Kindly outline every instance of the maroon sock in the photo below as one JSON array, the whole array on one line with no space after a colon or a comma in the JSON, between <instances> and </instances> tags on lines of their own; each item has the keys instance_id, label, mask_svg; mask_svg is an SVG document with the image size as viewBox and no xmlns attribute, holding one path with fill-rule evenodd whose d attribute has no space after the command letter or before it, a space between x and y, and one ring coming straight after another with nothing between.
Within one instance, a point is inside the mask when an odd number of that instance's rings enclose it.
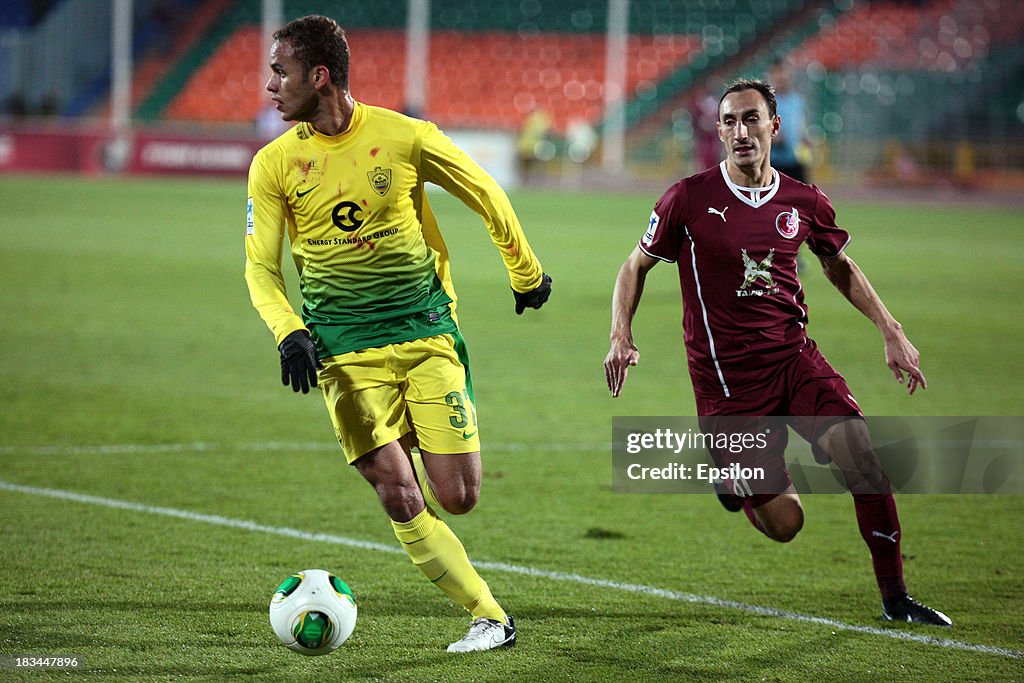
<instances>
[{"instance_id":1,"label":"maroon sock","mask_svg":"<svg viewBox=\"0 0 1024 683\"><path fill-rule=\"evenodd\" d=\"M895 502L891 493L884 494L853 494L856 515L860 532L870 551L875 575L883 600L907 592L903 577L901 550L901 529Z\"/></svg>"}]
</instances>

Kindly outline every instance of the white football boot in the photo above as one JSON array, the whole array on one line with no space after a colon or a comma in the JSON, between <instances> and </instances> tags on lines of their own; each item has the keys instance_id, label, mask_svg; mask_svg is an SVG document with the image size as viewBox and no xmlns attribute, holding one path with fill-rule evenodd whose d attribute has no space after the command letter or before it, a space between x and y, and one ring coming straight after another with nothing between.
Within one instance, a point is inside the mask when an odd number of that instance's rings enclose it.
<instances>
[{"instance_id":1,"label":"white football boot","mask_svg":"<svg viewBox=\"0 0 1024 683\"><path fill-rule=\"evenodd\" d=\"M466 637L448 646L447 652L463 652L484 651L504 647L513 647L516 642L516 631L514 618L509 615L507 625L495 620L481 617L473 621Z\"/></svg>"}]
</instances>

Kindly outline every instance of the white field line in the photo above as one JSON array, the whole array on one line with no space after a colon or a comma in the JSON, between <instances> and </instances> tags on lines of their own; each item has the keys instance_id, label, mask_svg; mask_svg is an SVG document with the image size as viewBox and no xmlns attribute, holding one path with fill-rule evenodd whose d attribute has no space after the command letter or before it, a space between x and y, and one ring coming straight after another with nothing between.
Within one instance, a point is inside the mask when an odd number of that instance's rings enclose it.
<instances>
[{"instance_id":1,"label":"white field line","mask_svg":"<svg viewBox=\"0 0 1024 683\"><path fill-rule=\"evenodd\" d=\"M883 629L869 626L850 624L833 619L677 591L639 584L626 583L574 574L503 563L473 560L474 566L483 569L609 589L671 600L737 610L761 616L778 618L823 626L833 629L914 642L954 650L985 653L1024 660L1024 651L964 642L893 629ZM248 521L172 508L153 506L127 501L61 490L20 485L0 480L0 490L162 516L292 538L303 541L320 542L391 554L404 555L404 551L395 546L321 533L313 533L285 527L275 527Z\"/></svg>"}]
</instances>

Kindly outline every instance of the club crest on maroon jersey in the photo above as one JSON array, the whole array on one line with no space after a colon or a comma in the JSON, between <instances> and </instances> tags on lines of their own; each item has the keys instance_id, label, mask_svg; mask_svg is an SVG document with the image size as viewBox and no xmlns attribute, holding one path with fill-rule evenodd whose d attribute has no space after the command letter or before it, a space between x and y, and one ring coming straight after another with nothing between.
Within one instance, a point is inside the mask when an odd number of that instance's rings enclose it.
<instances>
[{"instance_id":1,"label":"club crest on maroon jersey","mask_svg":"<svg viewBox=\"0 0 1024 683\"><path fill-rule=\"evenodd\" d=\"M746 249L741 249L741 256L744 266L744 279L736 296L761 296L779 293L779 288L771 272L775 249L769 249L767 256L759 262L749 256ZM756 289L759 279L767 289ZM755 287L749 291L745 291L751 286Z\"/></svg>"},{"instance_id":2,"label":"club crest on maroon jersey","mask_svg":"<svg viewBox=\"0 0 1024 683\"><path fill-rule=\"evenodd\" d=\"M794 207L791 212L784 212L779 214L776 219L776 226L777 230L781 236L787 239L792 239L799 233L799 224L800 220L798 210Z\"/></svg>"}]
</instances>

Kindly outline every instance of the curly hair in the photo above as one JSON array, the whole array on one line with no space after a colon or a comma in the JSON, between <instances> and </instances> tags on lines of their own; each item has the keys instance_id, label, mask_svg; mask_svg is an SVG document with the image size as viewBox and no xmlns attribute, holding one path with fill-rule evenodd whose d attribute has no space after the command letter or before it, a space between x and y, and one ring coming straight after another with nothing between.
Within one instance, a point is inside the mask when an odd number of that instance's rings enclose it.
<instances>
[{"instance_id":1,"label":"curly hair","mask_svg":"<svg viewBox=\"0 0 1024 683\"><path fill-rule=\"evenodd\" d=\"M303 64L305 73L317 65L327 66L333 84L347 91L349 84L350 53L344 30L334 19L320 15L309 15L291 21L273 34L273 40L281 42L287 41L293 50L294 57Z\"/></svg>"},{"instance_id":2,"label":"curly hair","mask_svg":"<svg viewBox=\"0 0 1024 683\"><path fill-rule=\"evenodd\" d=\"M749 78L740 78L729 84L719 100L719 111L726 96L730 94L747 90L755 90L763 96L767 104L769 116L774 119L777 114L777 103L774 86L762 80Z\"/></svg>"}]
</instances>

